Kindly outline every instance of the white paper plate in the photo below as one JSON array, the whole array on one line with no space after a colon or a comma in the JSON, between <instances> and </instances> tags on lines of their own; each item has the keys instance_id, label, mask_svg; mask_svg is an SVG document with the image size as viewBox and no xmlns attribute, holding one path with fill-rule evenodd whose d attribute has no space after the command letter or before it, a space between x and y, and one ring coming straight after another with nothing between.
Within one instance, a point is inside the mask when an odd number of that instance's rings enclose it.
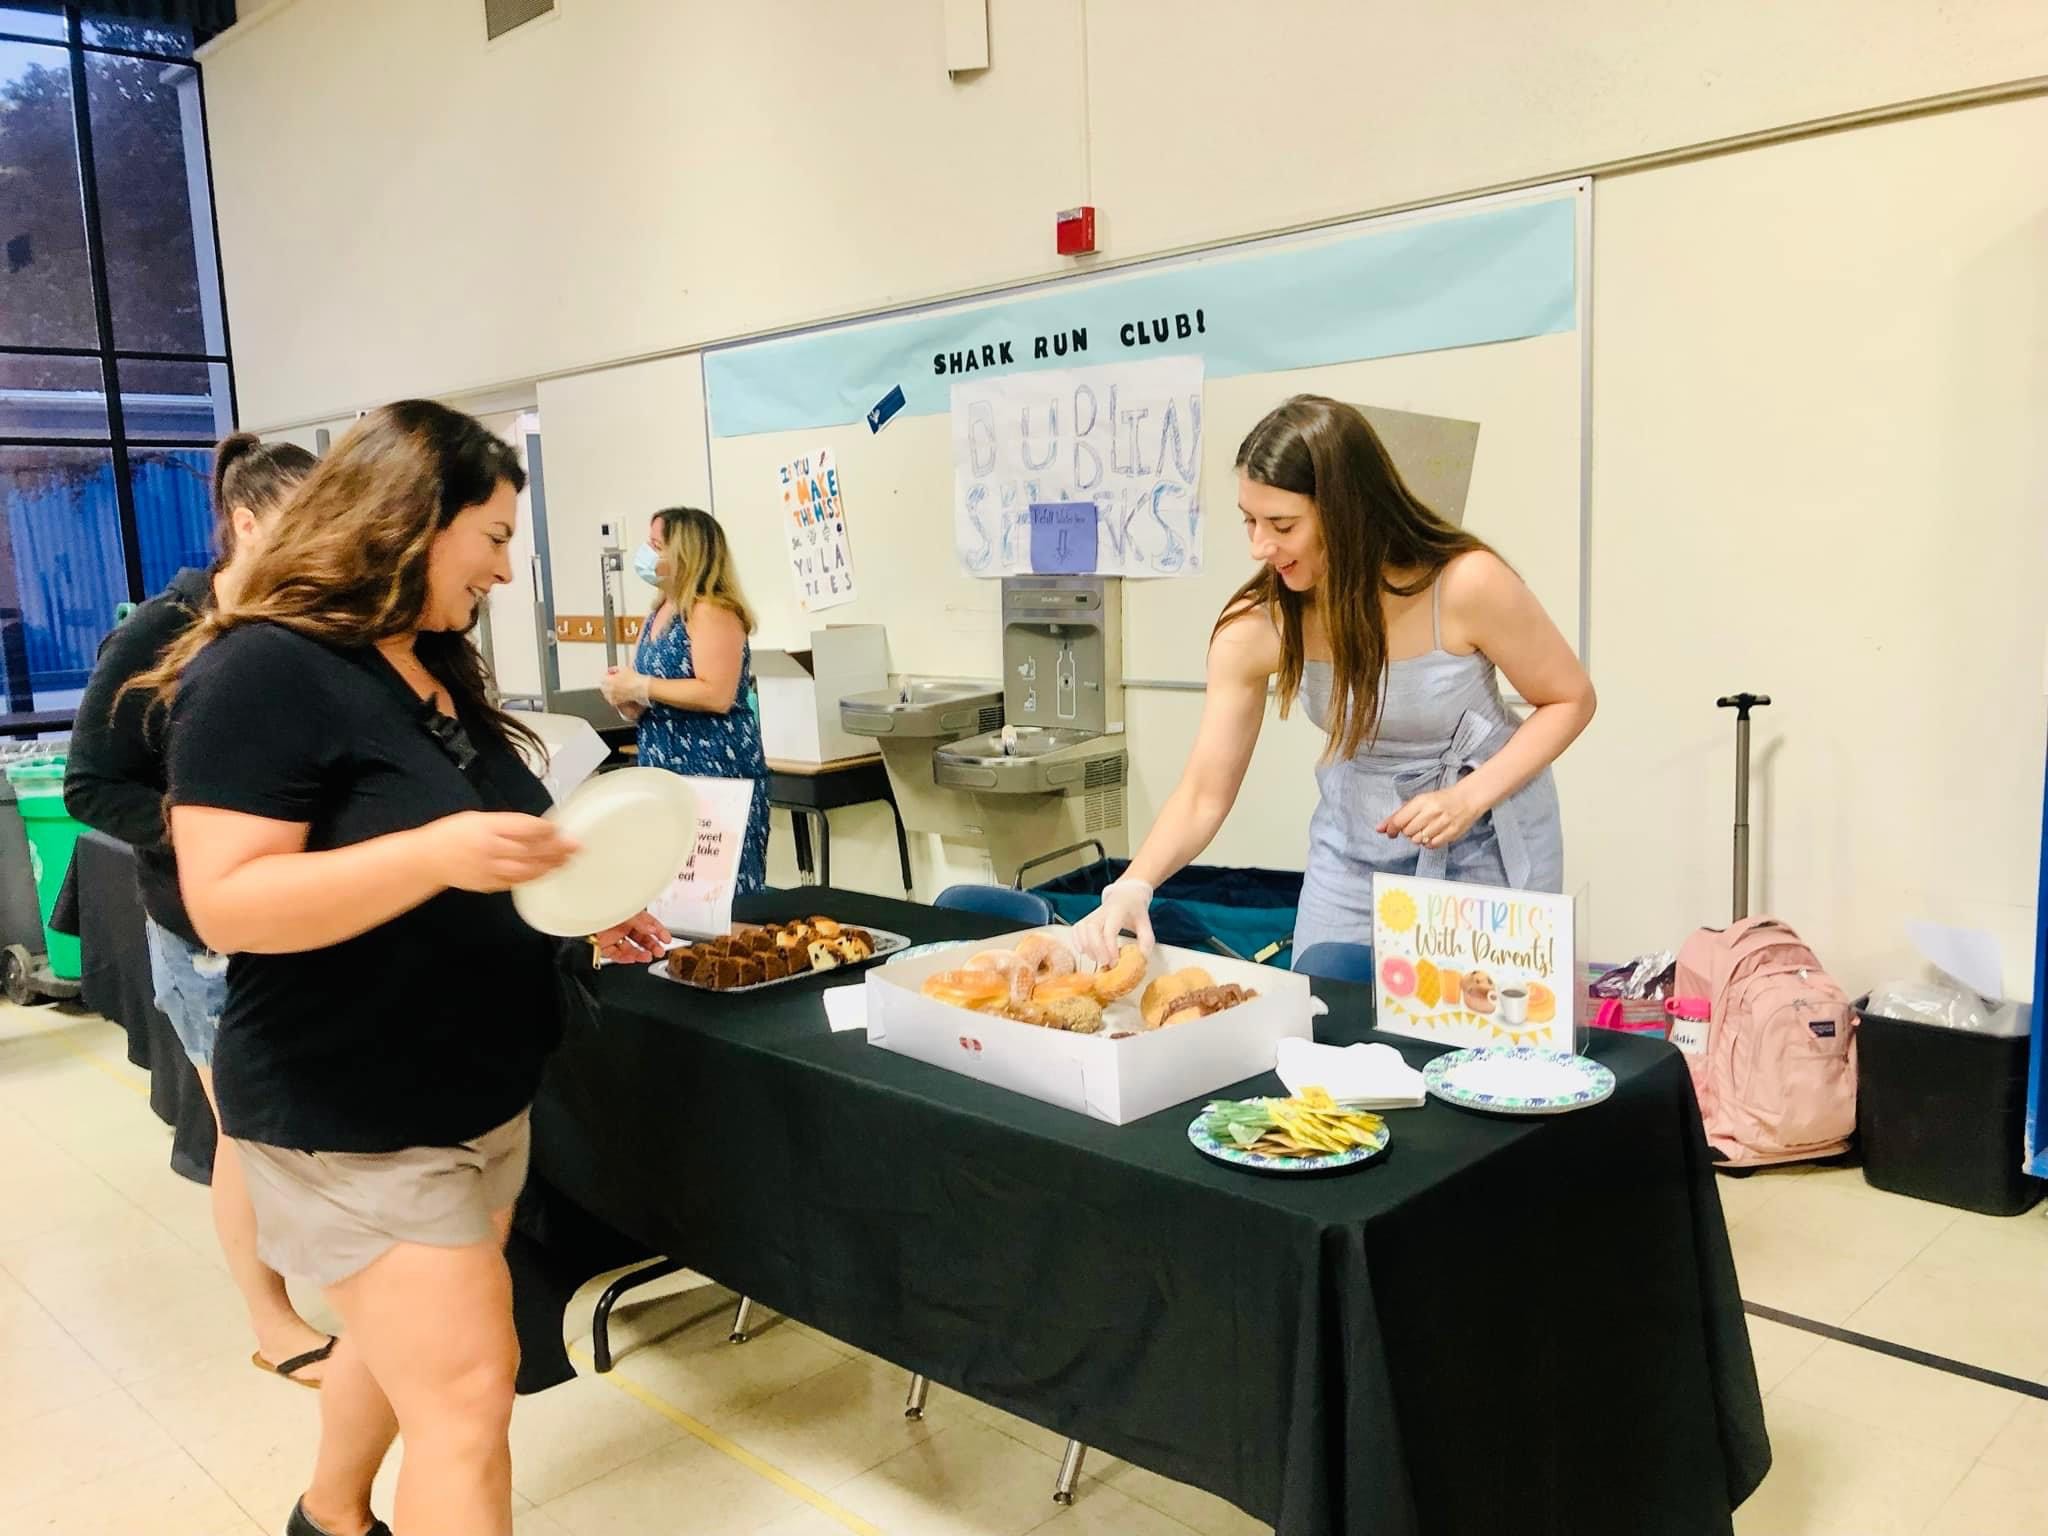
<instances>
[{"instance_id":1,"label":"white paper plate","mask_svg":"<svg viewBox=\"0 0 2048 1536\"><path fill-rule=\"evenodd\" d=\"M1613 1094L1617 1081L1610 1069L1585 1057L1530 1047L1495 1047L1460 1050L1435 1058L1424 1067L1425 1086L1431 1095L1465 1108L1503 1115L1543 1115L1569 1112L1602 1102Z\"/></svg>"},{"instance_id":2,"label":"white paper plate","mask_svg":"<svg viewBox=\"0 0 2048 1536\"><path fill-rule=\"evenodd\" d=\"M581 849L558 869L513 890L512 899L523 920L540 932L565 937L587 936L629 919L662 893L682 869L695 845L698 827L696 797L685 777L662 769L635 766L592 777L547 814Z\"/></svg>"}]
</instances>

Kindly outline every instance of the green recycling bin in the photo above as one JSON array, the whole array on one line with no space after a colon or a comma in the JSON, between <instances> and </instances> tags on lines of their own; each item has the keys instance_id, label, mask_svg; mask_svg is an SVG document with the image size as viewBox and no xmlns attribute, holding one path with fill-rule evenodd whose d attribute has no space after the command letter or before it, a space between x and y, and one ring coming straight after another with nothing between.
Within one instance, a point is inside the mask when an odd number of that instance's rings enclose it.
<instances>
[{"instance_id":1,"label":"green recycling bin","mask_svg":"<svg viewBox=\"0 0 2048 1536\"><path fill-rule=\"evenodd\" d=\"M62 980L79 980L82 971L79 939L52 931L48 925L83 828L66 812L63 795L65 758L58 756L12 766L6 770L24 824L51 974Z\"/></svg>"}]
</instances>

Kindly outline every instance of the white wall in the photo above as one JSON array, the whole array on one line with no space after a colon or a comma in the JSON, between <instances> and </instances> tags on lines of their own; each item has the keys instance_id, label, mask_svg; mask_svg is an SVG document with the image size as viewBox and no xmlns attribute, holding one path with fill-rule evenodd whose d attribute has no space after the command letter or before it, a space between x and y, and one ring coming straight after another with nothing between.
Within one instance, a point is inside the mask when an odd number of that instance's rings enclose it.
<instances>
[{"instance_id":1,"label":"white wall","mask_svg":"<svg viewBox=\"0 0 2048 1536\"><path fill-rule=\"evenodd\" d=\"M1050 264L1051 213L1082 199L1079 0L997 0L992 43L1001 67L954 85L945 74L939 2L563 0L557 16L486 45L479 0L296 0L233 27L204 57L216 187L241 399L252 423L279 424L410 393L444 394L677 348L699 340L996 281Z\"/></svg>"},{"instance_id":2,"label":"white wall","mask_svg":"<svg viewBox=\"0 0 2048 1536\"><path fill-rule=\"evenodd\" d=\"M1739 0L1683 5L1632 0L1451 0L1424 6L1369 0L989 0L992 68L952 83L943 70L942 0L561 0L556 16L486 44L479 0L283 0L235 26L203 53L216 192L243 412L259 428L343 413L407 393L446 394L665 351L739 334L1070 269L1051 254L1053 212L1094 197L1109 259L1480 188L1813 118L2048 72L2048 7L2035 0Z\"/></svg>"},{"instance_id":3,"label":"white wall","mask_svg":"<svg viewBox=\"0 0 2048 1536\"><path fill-rule=\"evenodd\" d=\"M625 549L644 541L653 511L678 504L707 505L710 499L702 372L695 354L542 382L539 397L556 612L590 615L602 613L599 525L608 520L622 524ZM601 645L569 644L561 648L561 683L570 689L594 687L604 672L605 652ZM629 609L644 610L645 589L627 572L623 600Z\"/></svg>"},{"instance_id":4,"label":"white wall","mask_svg":"<svg viewBox=\"0 0 2048 1536\"><path fill-rule=\"evenodd\" d=\"M1758 904L1809 929L1831 967L1854 985L1906 964L1901 921L1919 915L1989 927L2004 943L2008 988L2031 993L2044 739L2044 594L2048 577L2048 98L1869 128L1596 185L1592 662L1603 708L1563 777L1573 869L1597 879L1595 928L1622 941L1679 933L1701 913L1725 915L1732 811L1732 722L1714 698L1747 688L1774 696L1756 723Z\"/></svg>"},{"instance_id":5,"label":"white wall","mask_svg":"<svg viewBox=\"0 0 2048 1536\"><path fill-rule=\"evenodd\" d=\"M992 70L956 84L942 73L939 0L862 5L563 0L559 17L486 48L473 0L293 0L230 31L206 58L216 180L244 414L258 427L312 423L380 399L537 378L556 523L701 497L706 465L694 358L581 374L600 364L898 301L942 296L1048 272L1051 211L1094 197L1109 258L1123 258L2048 72L2048 9L2033 0L1820 0L1647 7L1635 0L1404 7L1333 0L990 0ZM1757 856L1761 902L1798 921L1852 986L1907 964L1899 923L1919 913L1989 925L2006 941L2009 988L2029 989L2042 741L2043 430L2048 414L2048 104L2038 100L1914 119L1600 182L1596 193L1592 657L1603 713L1562 767L1571 881L1591 883L1596 947L1624 955L1726 913L1731 726L1713 696L1751 686L1779 699L1758 723ZM1215 862L1287 863L1284 823L1302 819L1313 735L1301 721L1269 730ZM1171 787L1199 698L1141 693L1129 706L1139 824ZM886 819L846 813L837 850L841 880L887 891L895 880ZM555 572L564 609L596 599L587 543Z\"/></svg>"}]
</instances>

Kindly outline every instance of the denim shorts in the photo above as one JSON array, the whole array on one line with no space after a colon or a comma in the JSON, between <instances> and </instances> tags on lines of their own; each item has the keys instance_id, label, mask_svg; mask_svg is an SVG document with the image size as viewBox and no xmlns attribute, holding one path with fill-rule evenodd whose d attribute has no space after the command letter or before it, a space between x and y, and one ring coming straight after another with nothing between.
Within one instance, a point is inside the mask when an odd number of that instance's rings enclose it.
<instances>
[{"instance_id":1,"label":"denim shorts","mask_svg":"<svg viewBox=\"0 0 2048 1536\"><path fill-rule=\"evenodd\" d=\"M152 920L146 920L155 1003L168 1019L193 1066L210 1070L221 1017L227 1001L227 958L194 945Z\"/></svg>"}]
</instances>

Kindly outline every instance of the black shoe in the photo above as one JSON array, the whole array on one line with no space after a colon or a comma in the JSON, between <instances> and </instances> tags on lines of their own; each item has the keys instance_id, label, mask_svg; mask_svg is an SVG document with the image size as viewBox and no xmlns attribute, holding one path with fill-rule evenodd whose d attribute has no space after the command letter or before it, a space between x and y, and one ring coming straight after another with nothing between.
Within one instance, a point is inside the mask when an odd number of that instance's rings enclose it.
<instances>
[{"instance_id":1,"label":"black shoe","mask_svg":"<svg viewBox=\"0 0 2048 1536\"><path fill-rule=\"evenodd\" d=\"M288 1520L284 1536L333 1536L307 1516L301 1501L296 1504ZM387 1523L373 1518L373 1522L365 1536L394 1536Z\"/></svg>"}]
</instances>

